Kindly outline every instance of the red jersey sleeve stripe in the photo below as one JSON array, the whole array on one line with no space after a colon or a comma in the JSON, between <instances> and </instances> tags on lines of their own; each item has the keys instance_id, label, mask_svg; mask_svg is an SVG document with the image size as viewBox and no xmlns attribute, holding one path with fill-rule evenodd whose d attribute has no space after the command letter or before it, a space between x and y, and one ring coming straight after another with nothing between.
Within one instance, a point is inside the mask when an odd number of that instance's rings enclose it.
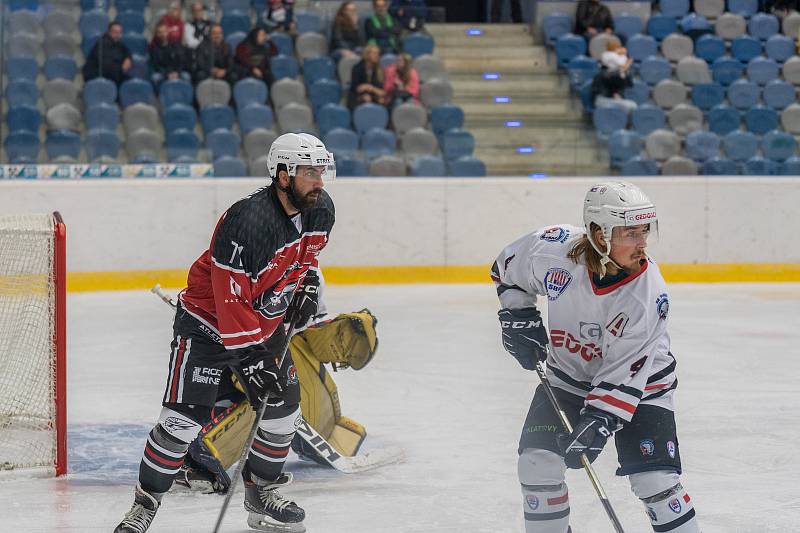
<instances>
[{"instance_id":1,"label":"red jersey sleeve stripe","mask_svg":"<svg viewBox=\"0 0 800 533\"><path fill-rule=\"evenodd\" d=\"M593 394L589 394L586 398L586 402L593 400L598 400L605 403L622 410L634 414L636 410L636 406L629 403L621 400L610 395L598 396Z\"/></svg>"}]
</instances>

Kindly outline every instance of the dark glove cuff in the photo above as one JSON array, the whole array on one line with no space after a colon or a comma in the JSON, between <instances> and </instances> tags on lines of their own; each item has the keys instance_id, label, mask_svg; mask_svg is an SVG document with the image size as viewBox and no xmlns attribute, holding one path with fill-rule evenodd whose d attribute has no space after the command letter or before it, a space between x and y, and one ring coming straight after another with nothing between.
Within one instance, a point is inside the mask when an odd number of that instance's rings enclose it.
<instances>
[{"instance_id":1,"label":"dark glove cuff","mask_svg":"<svg viewBox=\"0 0 800 533\"><path fill-rule=\"evenodd\" d=\"M526 308L513 309L505 308L500 310L497 314L507 313L516 318L523 320L537 319L541 316L539 310L535 307L524 307Z\"/></svg>"}]
</instances>

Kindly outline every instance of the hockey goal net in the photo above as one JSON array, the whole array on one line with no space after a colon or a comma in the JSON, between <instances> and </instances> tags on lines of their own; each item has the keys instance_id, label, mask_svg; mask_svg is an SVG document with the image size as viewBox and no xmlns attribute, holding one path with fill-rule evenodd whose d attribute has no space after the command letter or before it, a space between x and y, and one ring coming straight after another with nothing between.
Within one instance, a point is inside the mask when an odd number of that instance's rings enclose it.
<instances>
[{"instance_id":1,"label":"hockey goal net","mask_svg":"<svg viewBox=\"0 0 800 533\"><path fill-rule=\"evenodd\" d=\"M0 470L37 467L54 468L56 476L66 473L66 437L65 284L65 226L59 213L0 216Z\"/></svg>"}]
</instances>

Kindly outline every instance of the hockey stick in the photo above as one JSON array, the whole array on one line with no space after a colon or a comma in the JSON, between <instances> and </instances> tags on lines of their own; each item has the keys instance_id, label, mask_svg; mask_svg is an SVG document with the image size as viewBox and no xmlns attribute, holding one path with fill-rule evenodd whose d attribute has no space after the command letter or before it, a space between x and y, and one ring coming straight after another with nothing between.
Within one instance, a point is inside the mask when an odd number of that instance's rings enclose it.
<instances>
[{"instance_id":1,"label":"hockey stick","mask_svg":"<svg viewBox=\"0 0 800 533\"><path fill-rule=\"evenodd\" d=\"M608 497L604 490L598 477L585 454L581 454L581 461L586 472L614 528L617 533L625 533L622 525L614 510ZM538 361L535 369L546 393L562 424L568 433L571 433L573 429L565 413L561 408L543 368L541 361Z\"/></svg>"}]
</instances>

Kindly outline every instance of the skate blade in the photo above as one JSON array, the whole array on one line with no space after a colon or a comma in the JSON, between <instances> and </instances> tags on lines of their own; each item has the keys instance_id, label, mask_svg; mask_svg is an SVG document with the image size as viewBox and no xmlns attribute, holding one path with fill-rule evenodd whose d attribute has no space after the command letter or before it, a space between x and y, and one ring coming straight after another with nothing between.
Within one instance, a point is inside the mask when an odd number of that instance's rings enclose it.
<instances>
[{"instance_id":1,"label":"skate blade","mask_svg":"<svg viewBox=\"0 0 800 533\"><path fill-rule=\"evenodd\" d=\"M289 523L280 522L267 516L251 512L248 514L248 525L252 528L261 531L265 531L271 533L304 533L306 529L303 522Z\"/></svg>"}]
</instances>

